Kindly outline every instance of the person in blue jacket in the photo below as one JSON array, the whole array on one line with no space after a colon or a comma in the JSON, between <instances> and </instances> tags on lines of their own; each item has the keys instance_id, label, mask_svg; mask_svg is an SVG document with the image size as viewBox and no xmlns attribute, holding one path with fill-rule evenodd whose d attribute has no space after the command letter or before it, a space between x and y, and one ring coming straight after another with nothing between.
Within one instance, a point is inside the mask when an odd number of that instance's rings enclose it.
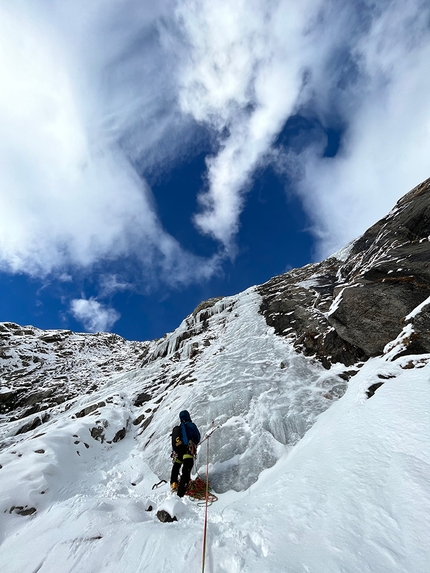
<instances>
[{"instance_id":1,"label":"person in blue jacket","mask_svg":"<svg viewBox=\"0 0 430 573\"><path fill-rule=\"evenodd\" d=\"M174 427L172 432L173 464L170 481L172 491L176 491L179 498L184 496L189 483L196 453L201 438L200 433L197 427L192 421L189 412L185 410L179 413L180 425ZM180 479L178 484L179 473L182 465L182 470Z\"/></svg>"}]
</instances>

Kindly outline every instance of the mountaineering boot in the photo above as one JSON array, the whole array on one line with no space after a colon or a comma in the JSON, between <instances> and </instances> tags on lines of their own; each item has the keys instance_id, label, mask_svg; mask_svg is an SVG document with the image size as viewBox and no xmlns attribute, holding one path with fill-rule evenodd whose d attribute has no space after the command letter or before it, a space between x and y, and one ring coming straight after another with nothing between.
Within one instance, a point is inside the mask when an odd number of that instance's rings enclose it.
<instances>
[{"instance_id":1,"label":"mountaineering boot","mask_svg":"<svg viewBox=\"0 0 430 573\"><path fill-rule=\"evenodd\" d=\"M178 483L177 482L173 482L172 484L171 482L171 491L173 492L177 491L178 487Z\"/></svg>"}]
</instances>

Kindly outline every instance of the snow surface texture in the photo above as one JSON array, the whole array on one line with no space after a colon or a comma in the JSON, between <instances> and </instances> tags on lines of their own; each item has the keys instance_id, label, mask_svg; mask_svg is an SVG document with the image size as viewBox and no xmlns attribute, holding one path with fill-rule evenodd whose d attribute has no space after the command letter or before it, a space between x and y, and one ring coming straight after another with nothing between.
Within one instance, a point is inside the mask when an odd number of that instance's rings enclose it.
<instances>
[{"instance_id":1,"label":"snow surface texture","mask_svg":"<svg viewBox=\"0 0 430 573\"><path fill-rule=\"evenodd\" d=\"M262 572L315 573L428 573L430 560L428 537L430 526L430 355L407 356L391 361L389 355L369 360L351 380L344 396L345 385L333 368L329 371L294 351L287 340L276 337L258 313L259 297L253 288L243 294L216 302L207 313L207 325L200 329L199 314L186 320L177 331L151 346L152 357L142 369L116 375L94 394L79 399L38 429L10 440L0 455L0 562L5 573L104 573L145 571L186 573L200 571L204 508L186 497L182 502L170 494L167 484L153 490L152 485L169 476L169 434L180 410L186 407L204 435L214 425L222 424L209 441L210 478L220 498L209 510L206 571L216 573ZM167 524L157 520L155 511L165 508L176 515L179 521ZM206 444L201 447L197 465L203 477L206 460ZM198 349L191 372L185 372L185 356ZM87 415L76 417L91 401L102 405ZM147 426L130 423L140 412L147 412ZM148 391L148 400L136 407L135 394ZM195 336L182 338L189 327L195 328ZM115 440L125 427L125 438Z\"/></svg>"}]
</instances>

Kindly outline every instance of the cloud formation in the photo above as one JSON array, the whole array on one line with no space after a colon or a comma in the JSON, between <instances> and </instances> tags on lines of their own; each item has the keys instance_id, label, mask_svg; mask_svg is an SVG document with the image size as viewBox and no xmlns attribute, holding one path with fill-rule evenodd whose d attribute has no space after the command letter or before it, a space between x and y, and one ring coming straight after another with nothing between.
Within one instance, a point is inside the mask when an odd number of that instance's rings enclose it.
<instances>
[{"instance_id":1,"label":"cloud formation","mask_svg":"<svg viewBox=\"0 0 430 573\"><path fill-rule=\"evenodd\" d=\"M336 0L298 2L238 2L196 0L179 5L178 13L187 32L191 48L181 81L180 101L182 109L199 121L207 123L219 133L220 151L208 160L208 186L200 198L202 210L196 217L198 227L229 246L237 231L246 191L256 167L269 158L278 158L282 167L301 197L314 225L313 230L318 243L318 257L325 256L350 240L385 213L402 194L429 174L429 142L430 106L427 96L430 79L427 72L430 44L428 3L421 0L381 0L377 3L365 1L347 3ZM343 128L344 134L341 151L335 158L323 158L326 140L314 140L311 145L298 153L288 148L284 157L273 151L273 143L288 118L297 112L316 120L325 128Z\"/></svg>"},{"instance_id":2,"label":"cloud formation","mask_svg":"<svg viewBox=\"0 0 430 573\"><path fill-rule=\"evenodd\" d=\"M165 233L157 217L150 188L139 174L136 162L149 166L154 160L167 162L174 145L167 154L162 142L168 125L170 142L177 123L166 66L171 60L156 53L162 51L155 24L160 15L149 3L143 7L137 2L113 2L108 8L98 0L92 0L91 5L79 1L69 4L54 0L50 2L4 2L0 8L0 75L4 88L0 95L0 187L1 200L0 221L0 268L9 272L23 272L37 277L70 266L88 267L106 258L113 260L130 255L137 257L143 276L153 273L170 282L187 282L209 276L216 266L216 259L207 261L203 270L200 258L183 250L174 238Z\"/></svg>"},{"instance_id":3,"label":"cloud formation","mask_svg":"<svg viewBox=\"0 0 430 573\"><path fill-rule=\"evenodd\" d=\"M132 257L141 282L159 280L177 284L206 279L219 269L223 256L217 245L232 255L247 192L257 168L273 161L300 197L313 223L318 258L329 254L365 230L407 190L429 175L430 117L428 61L430 57L429 5L425 0L362 0L346 3L341 0L218 0L185 0L152 2L139 0L77 0L68 3L61 0L3 0L0 10L0 123L0 269L37 276ZM193 219L200 232L214 238L214 255L209 261L187 251L163 229L151 191L142 174L167 170L186 155L201 125L213 136L214 152L207 160L206 184L199 194L200 208ZM311 140L296 148L281 148L275 143L288 118L298 113L320 124ZM324 157L325 129L343 128L341 147L336 157ZM100 292L108 293L132 280L124 274L114 283L102 282Z\"/></svg>"},{"instance_id":4,"label":"cloud formation","mask_svg":"<svg viewBox=\"0 0 430 573\"><path fill-rule=\"evenodd\" d=\"M262 2L258 0L243 2L197 0L180 4L176 13L187 34L190 46L180 79L180 104L183 111L192 115L196 121L206 123L219 134L220 150L216 156L208 158L208 190L199 196L202 210L195 218L197 226L229 247L238 229L239 218L244 202L244 193L254 171L265 155L287 119L293 113L302 86L305 61L305 31L320 5L319 1L293 2Z\"/></svg>"},{"instance_id":5,"label":"cloud formation","mask_svg":"<svg viewBox=\"0 0 430 573\"><path fill-rule=\"evenodd\" d=\"M113 326L120 318L120 314L114 309L106 306L99 302L93 298L87 299L75 299L70 302L70 312L77 321L82 323L87 331L92 332L101 332L110 331Z\"/></svg>"},{"instance_id":6,"label":"cloud formation","mask_svg":"<svg viewBox=\"0 0 430 573\"><path fill-rule=\"evenodd\" d=\"M341 88L336 90L322 71L318 78L321 93L315 97L322 122L330 119L330 107L337 110L346 128L340 152L333 158L323 157L320 148L309 148L301 156L290 154L290 166L303 174L297 186L308 212L314 223L314 232L318 240L317 257L322 259L359 235L390 210L398 198L430 175L430 103L427 96L430 88L430 77L427 70L430 59L430 31L427 24L430 18L430 5L419 0L394 1L381 3L379 10L369 11L369 18L355 37L350 35L351 27L346 26L338 37L349 50L349 71ZM332 104L324 100L324 94L331 94Z\"/></svg>"}]
</instances>

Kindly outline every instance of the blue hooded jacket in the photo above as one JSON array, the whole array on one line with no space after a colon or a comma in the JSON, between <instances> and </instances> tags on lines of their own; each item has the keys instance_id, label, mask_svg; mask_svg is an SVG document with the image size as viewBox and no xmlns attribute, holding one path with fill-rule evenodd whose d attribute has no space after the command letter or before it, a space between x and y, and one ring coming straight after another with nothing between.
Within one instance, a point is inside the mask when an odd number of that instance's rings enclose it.
<instances>
[{"instance_id":1,"label":"blue hooded jacket","mask_svg":"<svg viewBox=\"0 0 430 573\"><path fill-rule=\"evenodd\" d=\"M195 424L191 420L190 413L185 410L180 412L179 416L181 423L182 434L183 440L182 440L185 445L188 445L189 440L193 441L196 446L199 443L201 438L200 433L198 429Z\"/></svg>"}]
</instances>

